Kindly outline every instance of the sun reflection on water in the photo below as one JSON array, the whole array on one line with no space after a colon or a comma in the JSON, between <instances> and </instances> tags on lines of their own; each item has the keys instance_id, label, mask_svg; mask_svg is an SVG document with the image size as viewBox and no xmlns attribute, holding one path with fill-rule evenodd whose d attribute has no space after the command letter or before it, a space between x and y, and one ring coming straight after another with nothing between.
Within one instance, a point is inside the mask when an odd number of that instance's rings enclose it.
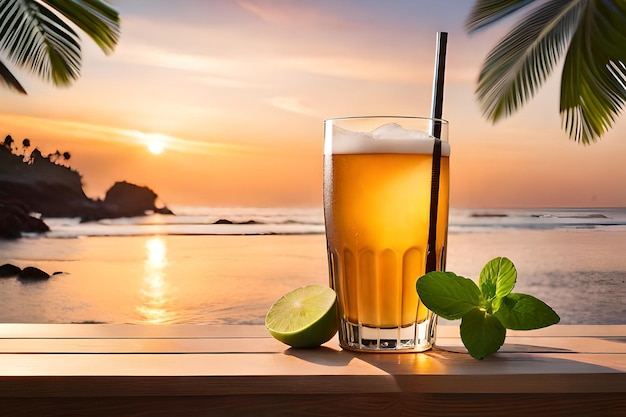
<instances>
[{"instance_id":1,"label":"sun reflection on water","mask_svg":"<svg viewBox=\"0 0 626 417\"><path fill-rule=\"evenodd\" d=\"M144 264L144 277L141 289L141 303L136 308L141 317L141 323L158 324L171 322L176 315L171 304L172 303L170 285L166 280L164 270L168 263L167 256L167 249L165 241L162 237L157 236L147 239L145 245L145 250L146 256Z\"/></svg>"}]
</instances>

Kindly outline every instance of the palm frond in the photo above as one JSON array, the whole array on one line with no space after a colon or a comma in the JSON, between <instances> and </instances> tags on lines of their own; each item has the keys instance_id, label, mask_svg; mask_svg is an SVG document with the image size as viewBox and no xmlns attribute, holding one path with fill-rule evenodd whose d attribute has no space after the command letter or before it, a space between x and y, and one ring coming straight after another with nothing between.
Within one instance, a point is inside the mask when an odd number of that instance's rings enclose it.
<instances>
[{"instance_id":1,"label":"palm frond","mask_svg":"<svg viewBox=\"0 0 626 417\"><path fill-rule=\"evenodd\" d=\"M532 97L545 80L551 73L563 54L580 19L581 11L581 0L551 0L528 15L494 47L483 64L479 77L476 92L485 116L494 122L513 113Z\"/></svg>"},{"instance_id":2,"label":"palm frond","mask_svg":"<svg viewBox=\"0 0 626 417\"><path fill-rule=\"evenodd\" d=\"M561 84L561 93L560 110L563 126L573 140L586 144L594 142L610 129L626 102L626 56L626 5L622 2L588 2L582 20L572 39L564 65Z\"/></svg>"},{"instance_id":3,"label":"palm frond","mask_svg":"<svg viewBox=\"0 0 626 417\"><path fill-rule=\"evenodd\" d=\"M19 82L13 75L9 69L0 61L0 82L6 87L13 90L23 94L27 94L25 90Z\"/></svg>"},{"instance_id":4,"label":"palm frond","mask_svg":"<svg viewBox=\"0 0 626 417\"><path fill-rule=\"evenodd\" d=\"M57 85L66 85L79 76L81 61L80 39L74 30L48 8L32 0L1 0L0 5L0 48L13 63Z\"/></svg>"},{"instance_id":5,"label":"palm frond","mask_svg":"<svg viewBox=\"0 0 626 417\"><path fill-rule=\"evenodd\" d=\"M106 54L112 53L119 40L120 30L120 20L118 12L106 2L99 0L43 0L43 2L63 15L79 28L95 42L102 50Z\"/></svg>"},{"instance_id":6,"label":"palm frond","mask_svg":"<svg viewBox=\"0 0 626 417\"><path fill-rule=\"evenodd\" d=\"M511 14L533 2L534 0L477 0L472 9L466 21L466 29L471 32L485 27Z\"/></svg>"}]
</instances>

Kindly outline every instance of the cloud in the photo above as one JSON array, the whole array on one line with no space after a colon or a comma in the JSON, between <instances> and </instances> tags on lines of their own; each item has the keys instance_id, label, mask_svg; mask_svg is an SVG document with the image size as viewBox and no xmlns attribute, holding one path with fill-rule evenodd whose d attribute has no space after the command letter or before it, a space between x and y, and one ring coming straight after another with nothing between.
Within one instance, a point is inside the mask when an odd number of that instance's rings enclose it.
<instances>
[{"instance_id":1,"label":"cloud","mask_svg":"<svg viewBox=\"0 0 626 417\"><path fill-rule=\"evenodd\" d=\"M331 13L324 7L307 5L302 2L239 0L237 4L246 11L273 25L290 26L277 33L270 27L252 29L248 26L214 27L184 27L168 26L167 32L177 32L176 41L158 42L151 40L136 40L120 45L115 58L131 64L157 68L164 68L192 73L201 83L228 88L257 88L273 84L287 73L312 74L336 78L373 81L412 82L416 80L432 80L432 70L429 65L421 65L414 60L425 46L418 44L408 57L397 45L376 46L381 35L374 28L366 27L355 30L337 13ZM134 30L156 30L150 22L138 21ZM196 39L201 41L190 47L181 40ZM294 35L285 37L284 32L297 30ZM373 52L378 48L382 51L382 56ZM429 61L433 55L429 49L427 57Z\"/></svg>"},{"instance_id":2,"label":"cloud","mask_svg":"<svg viewBox=\"0 0 626 417\"><path fill-rule=\"evenodd\" d=\"M225 77L213 75L206 75L199 78L202 83L214 86L220 87L242 89L258 88L262 88L265 86L263 84L240 79L240 78L229 77Z\"/></svg>"},{"instance_id":3,"label":"cloud","mask_svg":"<svg viewBox=\"0 0 626 417\"><path fill-rule=\"evenodd\" d=\"M236 65L233 59L209 57L210 56L196 54L172 52L164 48L161 48L141 43L134 43L119 49L117 58L127 63L175 69L186 71L201 72L226 72Z\"/></svg>"},{"instance_id":4,"label":"cloud","mask_svg":"<svg viewBox=\"0 0 626 417\"><path fill-rule=\"evenodd\" d=\"M132 130L120 130L120 134L126 137L134 140L138 143L144 146L152 141L159 141L165 150L171 150L185 153L214 155L217 154L242 154L252 150L247 146L214 142L208 142L191 140L161 133L147 132Z\"/></svg>"},{"instance_id":5,"label":"cloud","mask_svg":"<svg viewBox=\"0 0 626 417\"><path fill-rule=\"evenodd\" d=\"M326 10L318 6L320 4L310 3L279 0L269 1L245 0L239 0L238 4L244 9L268 23L274 24L282 26L313 27L317 28L324 27L343 27L345 28L354 26L353 22L343 19L338 18L331 10ZM315 8L309 5L314 4Z\"/></svg>"},{"instance_id":6,"label":"cloud","mask_svg":"<svg viewBox=\"0 0 626 417\"><path fill-rule=\"evenodd\" d=\"M423 74L418 73L421 67L417 68L408 60L404 63L396 61L392 61L384 59L351 57L315 56L312 55L308 56L290 57L282 59L281 64L286 68L302 72L334 77L360 80L414 82L415 80L426 79L430 82L432 75L432 71L430 68Z\"/></svg>"},{"instance_id":7,"label":"cloud","mask_svg":"<svg viewBox=\"0 0 626 417\"><path fill-rule=\"evenodd\" d=\"M314 113L312 109L304 102L300 99L296 97L286 97L272 97L267 100L267 102L276 107L283 110L294 113L298 114L307 115L313 115Z\"/></svg>"},{"instance_id":8,"label":"cloud","mask_svg":"<svg viewBox=\"0 0 626 417\"><path fill-rule=\"evenodd\" d=\"M67 138L105 142L139 146L144 146L151 140L158 139L163 145L165 149L187 153L212 155L217 154L239 154L253 151L250 147L236 144L192 140L157 132L145 132L114 127L110 126L65 120L54 120L46 118L12 114L0 114L0 124L7 126L37 126L52 134Z\"/></svg>"}]
</instances>

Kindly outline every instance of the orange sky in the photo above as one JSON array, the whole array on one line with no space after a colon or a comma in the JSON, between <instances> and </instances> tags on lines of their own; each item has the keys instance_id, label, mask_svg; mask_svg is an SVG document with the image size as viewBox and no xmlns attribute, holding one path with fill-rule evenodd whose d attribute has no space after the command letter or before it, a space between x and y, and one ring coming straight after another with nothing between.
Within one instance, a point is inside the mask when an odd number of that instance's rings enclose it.
<instances>
[{"instance_id":1,"label":"orange sky","mask_svg":"<svg viewBox=\"0 0 626 417\"><path fill-rule=\"evenodd\" d=\"M411 0L388 2L369 0L297 2L285 0L183 1L137 0L131 2L113 1L122 17L122 38L114 54L107 57L83 35L84 60L81 79L69 88L56 89L21 71L15 71L29 93L28 97L0 89L0 135L11 134L18 144L26 136L45 153L70 151L71 165L82 174L87 195L100 198L115 181L125 180L153 188L167 205L258 206L321 206L322 193L322 134L324 118L354 115L429 115L436 31L449 31L444 117L450 121L451 163L451 205L457 207L626 206L626 123L622 120L598 143L587 147L571 142L561 130L558 112L558 72L520 113L494 126L484 120L472 93L482 60L507 27L503 25L469 36L462 27L472 2L467 0ZM159 156L148 152L147 143L159 141L165 150Z\"/></svg>"}]
</instances>

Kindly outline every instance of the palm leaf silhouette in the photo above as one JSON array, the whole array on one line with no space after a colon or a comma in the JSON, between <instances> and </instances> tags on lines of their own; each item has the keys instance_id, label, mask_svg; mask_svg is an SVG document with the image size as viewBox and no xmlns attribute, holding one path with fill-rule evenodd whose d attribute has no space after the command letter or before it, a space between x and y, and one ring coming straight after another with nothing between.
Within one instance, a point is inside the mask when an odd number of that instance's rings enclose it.
<instances>
[{"instance_id":1,"label":"palm leaf silhouette","mask_svg":"<svg viewBox=\"0 0 626 417\"><path fill-rule=\"evenodd\" d=\"M13 75L9 69L0 61L0 81L6 87L13 90L23 94L27 94L25 90L19 82Z\"/></svg>"},{"instance_id":2,"label":"palm leaf silhouette","mask_svg":"<svg viewBox=\"0 0 626 417\"><path fill-rule=\"evenodd\" d=\"M481 68L476 90L477 97L487 119L494 122L511 115L531 99L560 62L564 62L561 80L560 112L563 128L573 140L586 144L594 142L610 129L626 101L626 70L624 66L626 51L626 2L603 0L547 0L527 13L496 45L488 55ZM467 27L470 32L483 28L531 4L535 0L477 0L467 22Z\"/></svg>"},{"instance_id":3,"label":"palm leaf silhouette","mask_svg":"<svg viewBox=\"0 0 626 417\"><path fill-rule=\"evenodd\" d=\"M72 1L52 0L0 0L0 52L18 67L26 70L57 86L67 85L79 77L81 65L81 49L79 36L60 16L64 17L86 33L106 53L110 53L118 41L119 35L119 18L116 11L100 0L76 0ZM4 85L18 92L25 93L24 88L4 64L0 63L0 76Z\"/></svg>"}]
</instances>

